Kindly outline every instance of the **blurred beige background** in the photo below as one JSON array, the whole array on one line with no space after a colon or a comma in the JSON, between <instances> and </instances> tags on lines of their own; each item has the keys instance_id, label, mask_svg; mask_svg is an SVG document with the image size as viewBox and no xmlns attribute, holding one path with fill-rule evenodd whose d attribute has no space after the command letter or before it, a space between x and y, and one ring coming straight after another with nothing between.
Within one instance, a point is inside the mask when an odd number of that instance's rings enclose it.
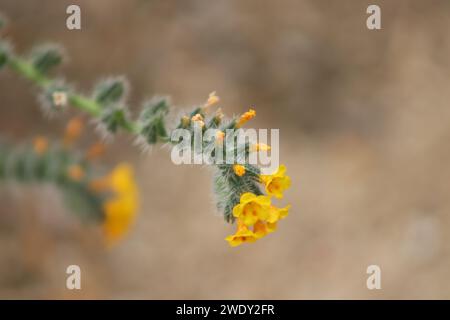
<instances>
[{"instance_id":1,"label":"blurred beige background","mask_svg":"<svg viewBox=\"0 0 450 320\"><path fill-rule=\"evenodd\" d=\"M450 148L449 106L450 92L450 2L445 0L349 1L301 0L263 1L151 1L137 0L55 1L0 0L0 10L10 18L8 37L13 39L18 52L25 52L34 44L50 41L63 44L71 60L56 71L86 93L97 80L108 75L126 74L131 83L130 105L137 111L140 102L154 94L169 94L180 110L204 101L209 92L216 90L222 99L221 106L229 116L254 106L259 114L249 126L281 129L281 162L286 164L293 183L284 200L292 204L291 215L279 225L279 231L256 243L231 249L223 238L234 230L215 212L212 194L211 171L207 168L173 165L168 150L157 148L144 156L126 135L118 138L104 162L110 165L122 160L131 161L136 168L142 201L139 220L127 239L111 251L102 250L95 232L79 225L64 207L55 190L15 187L1 188L0 227L0 298L110 298L257 299L450 298L450 214ZM33 86L9 71L0 72L0 133L14 142L27 141L37 133L58 137L65 121L45 119L38 107ZM82 291L75 292L65 289L65 267L77 263L82 269ZM382 31L368 31L365 24L367 5L375 3L382 7ZM65 8L75 2L82 8L82 31L67 31ZM382 269L382 291L366 289L366 268L375 263ZM96 138L92 129L85 138L86 143Z\"/></svg>"}]
</instances>

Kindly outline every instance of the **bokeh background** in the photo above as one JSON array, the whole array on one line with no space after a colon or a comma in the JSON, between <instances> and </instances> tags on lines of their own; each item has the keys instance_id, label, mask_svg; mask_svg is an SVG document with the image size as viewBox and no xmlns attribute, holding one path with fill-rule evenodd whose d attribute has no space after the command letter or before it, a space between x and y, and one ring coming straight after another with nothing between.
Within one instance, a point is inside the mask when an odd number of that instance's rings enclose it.
<instances>
[{"instance_id":1,"label":"bokeh background","mask_svg":"<svg viewBox=\"0 0 450 320\"><path fill-rule=\"evenodd\" d=\"M450 2L445 0L420 1L410 0L385 1L267 0L174 1L114 0L78 1L55 0L37 1L0 0L0 11L10 18L8 37L14 40L17 52L27 52L33 45L48 41L62 43L71 59L56 72L87 93L96 81L108 75L125 74L131 83L130 106L137 111L140 102L154 94L169 94L179 110L203 102L210 91L217 90L225 113L238 114L254 105L258 114L249 126L260 128L279 128L281 139L280 157L294 181L284 200L293 206L289 217L281 223L277 232L258 242L230 249L223 238L233 230L214 209L210 169L204 167L172 165L168 150L157 147L144 155L125 134L117 138L102 163L111 166L120 161L130 161L136 169L142 202L138 220L128 237L112 250L104 250L94 229L80 225L62 203L56 189L2 185L0 196L0 298L102 298L259 299L450 298L450 192L448 186L450 179L450 110L447 103L450 99ZM0 134L14 143L27 141L38 134L59 138L65 122L60 119L45 119L38 106L35 88L8 70L0 72ZM82 10L82 31L68 31L65 26L65 8L75 2ZM366 7L375 2L382 9L382 30L372 32L366 28ZM78 263L82 271L82 291L66 290L66 266ZM366 289L366 268L373 263L382 269L382 290ZM97 138L91 126L80 144L87 144Z\"/></svg>"}]
</instances>

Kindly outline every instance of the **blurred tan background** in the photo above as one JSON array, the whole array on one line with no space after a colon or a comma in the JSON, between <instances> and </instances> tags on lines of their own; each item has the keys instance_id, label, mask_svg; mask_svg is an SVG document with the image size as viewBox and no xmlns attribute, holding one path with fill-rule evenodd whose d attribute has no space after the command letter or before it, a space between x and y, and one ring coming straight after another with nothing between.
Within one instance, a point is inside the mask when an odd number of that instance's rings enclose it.
<instances>
[{"instance_id":1,"label":"blurred tan background","mask_svg":"<svg viewBox=\"0 0 450 320\"><path fill-rule=\"evenodd\" d=\"M140 216L128 238L111 251L103 251L95 232L77 224L62 204L55 189L1 187L0 228L0 298L110 298L257 299L450 298L450 192L448 186L450 178L450 111L448 105L450 97L450 2L445 0L347 1L308 0L256 1L146 1L142 0L50 1L0 0L0 11L10 18L8 37L13 39L18 52L25 52L34 44L51 41L61 43L67 50L70 61L56 71L86 93L98 79L109 75L126 74L132 86L129 102L136 111L140 102L154 94L169 94L179 110L204 101L209 92L216 90L222 99L221 105L227 114L237 114L254 105L259 115L248 125L263 128L281 128L281 162L286 164L293 183L284 200L292 205L291 215L279 224L279 231L256 243L231 249L223 238L234 230L214 210L210 169L171 164L169 151L156 147L150 154L141 154L127 136L118 137L103 163L111 165L124 160L134 163L142 197ZM9 71L0 72L0 133L14 142L27 141L37 133L58 137L65 121L45 119L38 106L33 86ZM66 267L72 263L82 266L82 290L75 292L65 289ZM65 28L65 8L75 2L82 10L82 31L70 31ZM366 27L367 5L379 4L382 11L382 31L369 31ZM366 289L366 268L375 263L382 269L382 290ZM93 130L87 132L86 143L96 138Z\"/></svg>"}]
</instances>

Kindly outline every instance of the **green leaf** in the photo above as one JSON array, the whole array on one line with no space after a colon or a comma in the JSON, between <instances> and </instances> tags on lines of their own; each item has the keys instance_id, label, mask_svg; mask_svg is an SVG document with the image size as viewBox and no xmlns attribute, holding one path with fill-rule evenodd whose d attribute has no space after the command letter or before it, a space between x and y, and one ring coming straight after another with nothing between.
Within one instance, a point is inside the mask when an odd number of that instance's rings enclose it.
<instances>
[{"instance_id":1,"label":"green leaf","mask_svg":"<svg viewBox=\"0 0 450 320\"><path fill-rule=\"evenodd\" d=\"M139 117L140 131L140 135L150 144L154 144L161 140L167 139L168 135L165 125L165 117L168 112L168 99L164 97L155 97L149 101L145 104L141 113Z\"/></svg>"},{"instance_id":2,"label":"green leaf","mask_svg":"<svg viewBox=\"0 0 450 320\"><path fill-rule=\"evenodd\" d=\"M51 45L45 45L37 47L32 51L31 56L31 61L33 65L37 71L43 74L47 74L52 68L58 65L62 62L63 58L63 51L61 47L57 45L49 44Z\"/></svg>"},{"instance_id":3,"label":"green leaf","mask_svg":"<svg viewBox=\"0 0 450 320\"><path fill-rule=\"evenodd\" d=\"M94 99L100 104L108 106L112 104L117 103L122 99L123 99L127 91L128 85L124 77L117 77L115 78L111 78L104 80L96 85L94 92Z\"/></svg>"}]
</instances>

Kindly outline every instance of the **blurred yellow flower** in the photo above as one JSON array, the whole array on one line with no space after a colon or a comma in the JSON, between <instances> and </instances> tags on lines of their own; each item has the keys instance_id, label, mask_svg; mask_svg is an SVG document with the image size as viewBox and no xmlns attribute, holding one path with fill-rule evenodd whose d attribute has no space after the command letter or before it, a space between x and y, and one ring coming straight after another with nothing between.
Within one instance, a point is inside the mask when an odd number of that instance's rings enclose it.
<instances>
[{"instance_id":1,"label":"blurred yellow flower","mask_svg":"<svg viewBox=\"0 0 450 320\"><path fill-rule=\"evenodd\" d=\"M271 175L260 175L260 179L265 186L266 191L268 195L272 195L278 198L283 198L283 191L289 188L291 183L290 177L286 175L286 167L282 164L278 169L276 173Z\"/></svg>"},{"instance_id":2,"label":"blurred yellow flower","mask_svg":"<svg viewBox=\"0 0 450 320\"><path fill-rule=\"evenodd\" d=\"M233 247L239 246L241 244L247 242L253 242L257 240L257 238L254 232L248 229L248 227L240 220L238 220L238 227L236 232L234 235L230 235L225 238L226 241Z\"/></svg>"},{"instance_id":3,"label":"blurred yellow flower","mask_svg":"<svg viewBox=\"0 0 450 320\"><path fill-rule=\"evenodd\" d=\"M237 218L241 221L247 226L253 225L259 220L265 221L269 218L270 212L270 204L271 202L270 197L261 195L257 196L252 193L248 192L241 195L240 202L233 209L233 216Z\"/></svg>"},{"instance_id":4,"label":"blurred yellow flower","mask_svg":"<svg viewBox=\"0 0 450 320\"><path fill-rule=\"evenodd\" d=\"M138 205L138 196L137 187L134 179L132 167L126 164L119 164L106 179L110 190L113 192L113 196L105 202L103 206L105 214L104 229L106 241L109 245L113 244L122 238L128 231L135 218Z\"/></svg>"}]
</instances>

